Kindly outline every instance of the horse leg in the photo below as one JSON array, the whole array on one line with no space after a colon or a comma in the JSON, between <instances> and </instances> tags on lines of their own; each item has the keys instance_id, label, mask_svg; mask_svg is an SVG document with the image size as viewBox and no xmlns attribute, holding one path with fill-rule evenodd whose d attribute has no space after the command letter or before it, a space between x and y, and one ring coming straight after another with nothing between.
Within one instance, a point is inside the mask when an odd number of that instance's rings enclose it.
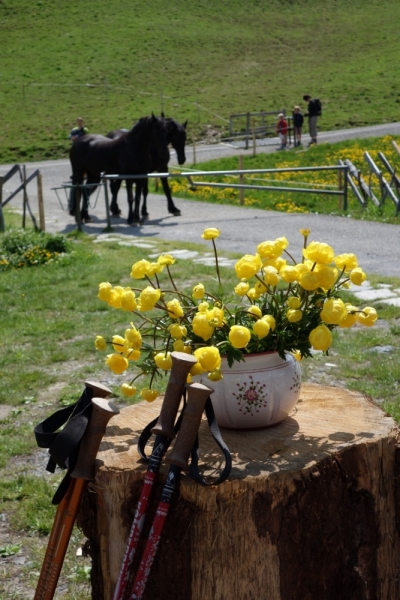
<instances>
[{"instance_id":1,"label":"horse leg","mask_svg":"<svg viewBox=\"0 0 400 600\"><path fill-rule=\"evenodd\" d=\"M119 216L121 215L121 211L118 205L117 200L118 193L121 186L122 180L118 179L114 180L110 180L110 187L112 198L110 207L111 213L114 216Z\"/></svg>"},{"instance_id":2,"label":"horse leg","mask_svg":"<svg viewBox=\"0 0 400 600\"><path fill-rule=\"evenodd\" d=\"M129 225L132 225L140 222L139 207L140 209L141 183L137 182L136 181L135 198L134 200L132 191L134 180L130 179L126 181L127 189L128 200L129 210L128 217L127 221ZM133 207L133 202L135 202L134 210Z\"/></svg>"},{"instance_id":3,"label":"horse leg","mask_svg":"<svg viewBox=\"0 0 400 600\"><path fill-rule=\"evenodd\" d=\"M161 178L163 189L167 199L167 202L168 212L174 215L175 216L181 216L181 212L175 205L173 201L168 181L168 178Z\"/></svg>"},{"instance_id":4,"label":"horse leg","mask_svg":"<svg viewBox=\"0 0 400 600\"><path fill-rule=\"evenodd\" d=\"M87 187L82 186L82 204L81 217L84 222L91 222L91 218L88 212L89 202L90 196L95 190L97 186L100 182L100 178L98 175L88 174L86 180Z\"/></svg>"},{"instance_id":5,"label":"horse leg","mask_svg":"<svg viewBox=\"0 0 400 600\"><path fill-rule=\"evenodd\" d=\"M148 185L148 179L144 179L142 185L142 198L143 196L141 212L142 217L142 221L148 219L149 215L147 211L147 205Z\"/></svg>"}]
</instances>

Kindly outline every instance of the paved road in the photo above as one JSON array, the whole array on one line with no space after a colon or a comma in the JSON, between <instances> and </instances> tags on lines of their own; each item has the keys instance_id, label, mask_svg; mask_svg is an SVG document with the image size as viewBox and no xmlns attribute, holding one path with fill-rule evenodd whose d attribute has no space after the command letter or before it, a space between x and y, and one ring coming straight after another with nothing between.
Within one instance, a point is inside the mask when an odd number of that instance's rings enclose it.
<instances>
[{"instance_id":1,"label":"paved road","mask_svg":"<svg viewBox=\"0 0 400 600\"><path fill-rule=\"evenodd\" d=\"M309 227L312 231L310 239L327 242L333 246L336 253L353 252L357 254L361 265L367 273L400 277L400 230L398 226L316 214L290 214L239 207L217 205L178 199L176 203L182 211L181 218L168 215L165 198L157 195L149 195L150 220L140 227L129 227L124 218L112 220L113 231L140 240L158 238L191 242L201 242L201 233L205 227L215 226L221 229L221 236L218 241L219 248L240 253L254 253L259 242L284 235L288 238L296 257L300 255L302 239L298 232L300 227ZM27 175L39 167L43 178L46 230L52 232L69 232L75 228L74 220L66 211L66 198L63 191L60 192L63 206L59 203L56 193L51 189L69 180L70 168L68 160L27 163ZM334 132L320 132L319 142L396 134L400 135L400 123ZM210 146L196 146L197 162L216 157L251 154L252 150L247 151L237 145L217 144ZM85 232L96 235L102 232L106 225L105 203L102 190L92 211L93 222L82 226ZM275 139L260 143L256 152L275 152L279 141ZM37 202L36 183L28 185L28 195L33 210L37 215ZM21 210L22 194L20 194L7 205L16 210ZM7 188L11 191L19 184L16 177L6 183L3 198L7 198ZM193 161L193 147L187 147L187 165ZM124 190L121 190L120 205L126 216L126 204L124 198ZM4 165L0 167L0 174L7 172L8 166ZM174 164L174 155L170 163Z\"/></svg>"}]
</instances>

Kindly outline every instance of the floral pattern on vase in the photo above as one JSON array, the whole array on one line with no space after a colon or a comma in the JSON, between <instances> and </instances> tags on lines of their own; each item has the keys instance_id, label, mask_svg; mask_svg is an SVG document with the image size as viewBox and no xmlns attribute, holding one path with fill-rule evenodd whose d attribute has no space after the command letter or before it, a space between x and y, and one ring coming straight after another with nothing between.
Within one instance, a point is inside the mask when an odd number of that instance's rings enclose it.
<instances>
[{"instance_id":1,"label":"floral pattern on vase","mask_svg":"<svg viewBox=\"0 0 400 600\"><path fill-rule=\"evenodd\" d=\"M262 429L278 423L285 419L291 413L299 398L301 382L301 370L300 365L291 354L286 354L286 360L281 358L277 352L266 352L257 354L247 355L244 362L236 362L229 368L226 357L222 357L222 365L223 379L210 385L215 389L211 398L218 424L223 428L244 430L249 429ZM195 380L204 382L209 381L205 376L195 376Z\"/></svg>"}]
</instances>

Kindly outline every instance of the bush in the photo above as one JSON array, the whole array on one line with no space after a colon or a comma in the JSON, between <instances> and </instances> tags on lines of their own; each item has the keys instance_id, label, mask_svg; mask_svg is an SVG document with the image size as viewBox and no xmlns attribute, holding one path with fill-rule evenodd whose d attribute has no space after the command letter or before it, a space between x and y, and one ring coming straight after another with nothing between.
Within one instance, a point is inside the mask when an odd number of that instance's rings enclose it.
<instances>
[{"instance_id":1,"label":"bush","mask_svg":"<svg viewBox=\"0 0 400 600\"><path fill-rule=\"evenodd\" d=\"M31 229L10 229L0 236L0 270L20 269L20 268L45 264L51 261L58 260L63 256L71 251L71 244L64 236L57 234L55 235L42 232L37 232Z\"/></svg>"}]
</instances>

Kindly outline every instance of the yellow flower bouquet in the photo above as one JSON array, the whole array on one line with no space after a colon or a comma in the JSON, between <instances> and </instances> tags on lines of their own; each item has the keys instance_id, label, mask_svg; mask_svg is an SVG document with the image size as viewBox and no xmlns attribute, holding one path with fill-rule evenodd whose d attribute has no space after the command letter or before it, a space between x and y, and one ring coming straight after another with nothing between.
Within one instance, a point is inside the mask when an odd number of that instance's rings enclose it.
<instances>
[{"instance_id":1,"label":"yellow flower bouquet","mask_svg":"<svg viewBox=\"0 0 400 600\"><path fill-rule=\"evenodd\" d=\"M121 386L122 394L132 397L136 392L135 380L142 374L150 374L150 386L140 391L141 397L151 402L160 394L153 386L155 376L169 370L172 363L171 354L173 350L193 354L198 361L191 370L191 376L202 375L215 382L221 379L221 356L225 356L230 367L250 355L275 351L283 359L291 352L297 360L311 355L314 349L327 353L332 343L332 330L336 328L349 328L357 323L366 326L372 326L378 318L375 309L370 307L360 309L342 300L339 293L351 283L361 285L366 278L354 253L335 255L333 248L324 242L308 241L310 230L300 229L304 241L301 259L298 263L288 250L289 241L284 237L262 242L257 246L255 254L247 254L237 261L234 268L237 284L224 285L221 280L216 241L220 233L217 228L206 228L202 235L202 239L211 241L214 251L218 292L210 293L205 282L198 282L188 294L178 289L172 275L173 256L167 254L159 256L155 263L144 259L133 264L130 275L134 281L144 281L140 287L124 287L106 282L100 283L98 297L114 308L132 313L132 320L123 335L115 335L107 342L103 336L96 336L95 345L98 350L105 350L109 343L115 351L107 356L106 363L115 374L123 374L133 362L139 372Z\"/></svg>"}]
</instances>

